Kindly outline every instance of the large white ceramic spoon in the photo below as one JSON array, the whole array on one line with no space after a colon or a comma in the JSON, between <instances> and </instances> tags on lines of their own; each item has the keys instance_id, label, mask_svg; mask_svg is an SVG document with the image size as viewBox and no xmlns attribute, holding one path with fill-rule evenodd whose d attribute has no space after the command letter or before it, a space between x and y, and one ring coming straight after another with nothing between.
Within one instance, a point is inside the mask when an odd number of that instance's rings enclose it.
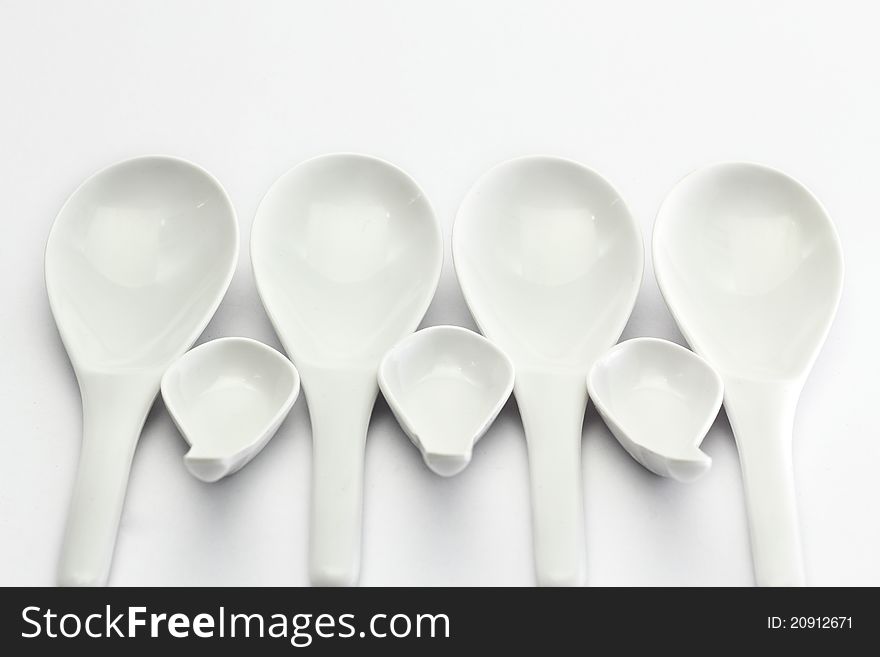
<instances>
[{"instance_id":1,"label":"large white ceramic spoon","mask_svg":"<svg viewBox=\"0 0 880 657\"><path fill-rule=\"evenodd\" d=\"M683 179L667 196L657 216L653 239L654 268L661 291L689 345L719 371L724 381L724 403L737 441L745 488L756 580L759 585L802 585L804 581L794 490L791 453L793 420L800 391L829 329L838 304L843 280L843 261L840 243L832 222L816 198L794 179L767 167L745 163L727 163L704 168Z\"/></svg>"},{"instance_id":2,"label":"large white ceramic spoon","mask_svg":"<svg viewBox=\"0 0 880 657\"><path fill-rule=\"evenodd\" d=\"M377 369L383 354L401 338L415 330L427 309L437 285L442 265L442 237L431 206L418 185L397 167L378 159L356 154L331 154L308 160L286 173L273 185L258 208L251 235L252 262L260 296L283 345L300 372L312 422L313 448L310 552L310 578L315 585L354 585L358 578L360 555L365 434L378 391Z\"/></svg>"},{"instance_id":3,"label":"large white ceramic spoon","mask_svg":"<svg viewBox=\"0 0 880 657\"><path fill-rule=\"evenodd\" d=\"M644 254L640 231L620 196L602 177L578 163L552 157L526 157L504 163L488 171L468 193L457 215L453 233L455 268L466 300L480 329L506 352L516 366L515 394L526 431L531 473L534 540L538 582L542 585L576 585L582 583L585 570L580 446L584 413L587 401L587 374L595 359L618 339L632 310L642 279Z\"/></svg>"},{"instance_id":4,"label":"large white ceramic spoon","mask_svg":"<svg viewBox=\"0 0 880 657\"><path fill-rule=\"evenodd\" d=\"M103 585L107 580L133 454L145 417L156 395L163 371L197 339L217 308L229 284L237 262L238 232L233 206L219 183L201 168L176 158L153 156L126 160L94 174L73 193L57 216L46 246L45 271L49 302L78 380L83 404L83 441L59 568L60 585Z\"/></svg>"}]
</instances>

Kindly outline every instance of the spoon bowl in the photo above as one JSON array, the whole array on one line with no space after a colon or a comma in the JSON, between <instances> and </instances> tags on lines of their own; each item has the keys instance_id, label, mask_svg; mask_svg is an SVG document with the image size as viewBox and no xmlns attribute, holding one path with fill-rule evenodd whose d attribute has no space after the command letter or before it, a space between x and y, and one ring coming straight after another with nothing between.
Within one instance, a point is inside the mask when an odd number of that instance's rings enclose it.
<instances>
[{"instance_id":1,"label":"spoon bowl","mask_svg":"<svg viewBox=\"0 0 880 657\"><path fill-rule=\"evenodd\" d=\"M400 339L417 328L434 294L442 265L442 237L432 209L420 187L396 166L370 156L343 153L321 156L302 163L283 175L272 187L259 205L252 229L251 252L257 286L265 308L287 352L299 370L312 421L313 453L310 547L310 574L314 585L353 585L357 580L360 558L364 447L367 427L378 390L377 371L380 358Z\"/></svg>"},{"instance_id":2,"label":"spoon bowl","mask_svg":"<svg viewBox=\"0 0 880 657\"><path fill-rule=\"evenodd\" d=\"M792 426L799 393L830 328L843 286L843 256L836 230L820 202L802 185L783 173L761 165L746 163L724 163L701 169L682 180L667 196L657 216L653 240L654 266L661 291L687 342L721 374L725 389L724 402L736 439L742 465L757 584L803 585L803 571L791 463Z\"/></svg>"},{"instance_id":3,"label":"spoon bowl","mask_svg":"<svg viewBox=\"0 0 880 657\"><path fill-rule=\"evenodd\" d=\"M504 350L516 367L515 394L523 420L529 452L532 489L532 509L538 582L543 585L581 584L585 572L580 447L584 413L587 402L586 376L595 359L618 339L632 310L642 280L644 252L639 228L616 190L599 175L578 163L554 157L534 156L511 160L490 170L473 186L459 209L453 231L455 267L465 299L482 333Z\"/></svg>"},{"instance_id":4,"label":"spoon bowl","mask_svg":"<svg viewBox=\"0 0 880 657\"><path fill-rule=\"evenodd\" d=\"M470 463L474 444L487 430L503 407L512 392L514 381L513 365L503 352L479 334L457 326L435 326L417 332L405 338L382 359L378 375L379 386L398 421L420 451L427 466L440 476L451 476L459 473Z\"/></svg>"},{"instance_id":5,"label":"spoon bowl","mask_svg":"<svg viewBox=\"0 0 880 657\"><path fill-rule=\"evenodd\" d=\"M633 458L656 474L685 482L693 481L704 474L711 466L711 458L698 448L717 415L722 403L723 387L720 377L705 361L691 351L671 342L655 338L635 338L614 346L593 365L588 378L588 390L596 408L620 443Z\"/></svg>"},{"instance_id":6,"label":"spoon bowl","mask_svg":"<svg viewBox=\"0 0 880 657\"><path fill-rule=\"evenodd\" d=\"M172 157L150 156L126 160L94 174L73 193L57 216L47 241L45 271L49 303L79 383L83 404L83 443L62 552L58 581L65 585L99 585L106 584L133 453L143 424L166 368L198 338L217 308L231 280L238 256L238 233L233 206L219 183L202 168Z\"/></svg>"},{"instance_id":7,"label":"spoon bowl","mask_svg":"<svg viewBox=\"0 0 880 657\"><path fill-rule=\"evenodd\" d=\"M189 351L171 365L162 378L161 389L166 407L179 430L191 447L184 458L185 465L194 476L205 482L214 482L239 470L257 455L269 441L290 410L299 392L300 384L298 372L291 362L277 351L258 341L241 337L228 337L209 341Z\"/></svg>"}]
</instances>

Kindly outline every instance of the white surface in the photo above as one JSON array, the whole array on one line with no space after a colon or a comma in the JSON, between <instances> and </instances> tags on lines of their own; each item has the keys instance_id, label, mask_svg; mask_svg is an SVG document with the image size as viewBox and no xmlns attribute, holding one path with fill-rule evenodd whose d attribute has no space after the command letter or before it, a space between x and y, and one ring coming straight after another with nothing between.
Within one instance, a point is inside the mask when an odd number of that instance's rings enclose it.
<instances>
[{"instance_id":1,"label":"white surface","mask_svg":"<svg viewBox=\"0 0 880 657\"><path fill-rule=\"evenodd\" d=\"M605 175L621 193L648 238L662 197L690 170L713 161L747 159L778 167L805 183L837 222L848 271L840 311L803 393L795 424L794 459L807 579L810 584L880 584L878 440L878 258L877 182L880 177L880 44L874 34L880 11L867 3L747 2L531 2L212 3L189 2L53 3L7 0L0 5L0 166L4 200L0 262L2 460L0 468L0 584L52 584L80 442L80 404L74 379L49 312L42 274L43 249L53 218L74 187L97 169L129 156L158 151L191 159L218 177L232 198L240 219L243 252L231 289L202 339L243 334L280 346L257 297L247 255L249 227L259 200L277 177L295 163L324 152L353 149L383 157L405 168L426 191L444 228L447 256L438 293L424 323L473 325L453 275L448 247L452 219L468 187L489 167L516 154L548 153L577 159ZM306 584L310 442L307 409L301 397L276 437L246 469L215 485L192 479L180 460L186 449L160 401L149 416L135 459L111 579L112 584ZM428 471L380 398L368 437L362 584L533 584L525 439L513 401L476 447L472 465L458 477L442 480ZM753 582L739 466L729 427L722 414L702 446L715 461L708 476L688 486L654 476L632 461L589 406L583 432L587 578L593 585L640 584L749 585ZM624 336L654 335L682 341L652 279L649 252L643 288Z\"/></svg>"}]
</instances>

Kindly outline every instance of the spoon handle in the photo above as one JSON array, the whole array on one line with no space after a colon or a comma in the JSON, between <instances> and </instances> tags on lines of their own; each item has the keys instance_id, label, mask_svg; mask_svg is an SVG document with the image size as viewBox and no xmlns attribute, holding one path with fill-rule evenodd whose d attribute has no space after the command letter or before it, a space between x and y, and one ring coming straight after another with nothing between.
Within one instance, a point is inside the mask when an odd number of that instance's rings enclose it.
<instances>
[{"instance_id":1,"label":"spoon handle","mask_svg":"<svg viewBox=\"0 0 880 657\"><path fill-rule=\"evenodd\" d=\"M584 413L587 401L586 376L528 371L516 371L515 394L522 418L527 442L531 484L533 534L537 579L539 586L575 586L583 584L585 573L584 553L585 549L582 479L581 470L581 442Z\"/></svg>"},{"instance_id":2,"label":"spoon handle","mask_svg":"<svg viewBox=\"0 0 880 657\"><path fill-rule=\"evenodd\" d=\"M375 371L337 371L309 368L302 372L303 385L308 404L312 427L313 445L311 517L309 564L310 579L314 586L352 586L357 583L360 561L362 530L363 483L366 433L378 389Z\"/></svg>"},{"instance_id":3,"label":"spoon handle","mask_svg":"<svg viewBox=\"0 0 880 657\"><path fill-rule=\"evenodd\" d=\"M133 456L144 421L157 391L158 385L153 379L148 382L103 374L99 375L79 375L83 409L83 439L62 548L57 580L60 586L104 586L107 582Z\"/></svg>"},{"instance_id":4,"label":"spoon handle","mask_svg":"<svg viewBox=\"0 0 880 657\"><path fill-rule=\"evenodd\" d=\"M803 586L805 582L798 522L792 460L792 437L798 390L789 386L748 382L725 382L725 406L736 439L742 469L756 582L757 586Z\"/></svg>"}]
</instances>

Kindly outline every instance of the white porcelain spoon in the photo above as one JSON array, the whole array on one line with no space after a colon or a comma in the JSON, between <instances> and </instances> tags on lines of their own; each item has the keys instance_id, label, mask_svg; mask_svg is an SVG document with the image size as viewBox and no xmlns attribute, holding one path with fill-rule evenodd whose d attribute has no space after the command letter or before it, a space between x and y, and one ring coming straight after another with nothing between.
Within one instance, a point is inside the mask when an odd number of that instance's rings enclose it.
<instances>
[{"instance_id":1,"label":"white porcelain spoon","mask_svg":"<svg viewBox=\"0 0 880 657\"><path fill-rule=\"evenodd\" d=\"M273 185L258 208L251 235L252 262L260 296L283 345L300 372L312 422L313 454L310 550L310 574L313 585L354 585L358 579L360 556L364 453L367 427L378 390L377 369L381 357L398 340L416 329L434 295L442 265L442 237L431 206L418 185L397 167L375 158L354 154L331 154L308 160L286 173Z\"/></svg>"},{"instance_id":2,"label":"white porcelain spoon","mask_svg":"<svg viewBox=\"0 0 880 657\"><path fill-rule=\"evenodd\" d=\"M46 246L45 271L49 302L80 386L83 405L83 441L57 578L61 585L104 585L107 580L132 459L140 431L166 368L198 338L217 308L232 278L238 256L238 232L233 206L219 183L205 171L190 163L170 157L150 156L123 161L91 176L72 194L57 216Z\"/></svg>"},{"instance_id":3,"label":"white porcelain spoon","mask_svg":"<svg viewBox=\"0 0 880 657\"><path fill-rule=\"evenodd\" d=\"M723 385L718 373L695 353L670 341L642 336L616 344L595 362L588 376L588 390L595 407L620 443L633 458L656 474L685 482L693 481L704 474L711 466L711 458L698 448L717 416L722 403Z\"/></svg>"},{"instance_id":4,"label":"white porcelain spoon","mask_svg":"<svg viewBox=\"0 0 880 657\"><path fill-rule=\"evenodd\" d=\"M486 432L510 396L514 383L514 371L512 363L498 347L479 334L459 326L434 326L419 331L405 338L387 353L381 361L378 373L379 385L392 411L407 434L421 452L426 465L439 476L452 476L462 471L470 462L474 444Z\"/></svg>"},{"instance_id":5,"label":"white porcelain spoon","mask_svg":"<svg viewBox=\"0 0 880 657\"><path fill-rule=\"evenodd\" d=\"M466 300L481 331L501 347L513 362L517 372L514 390L526 431L531 473L534 538L538 584L545 585L576 585L582 583L585 571L580 448L584 413L587 402L586 376L595 359L618 339L632 310L642 279L644 254L640 231L620 196L602 177L580 164L557 158L536 156L511 160L490 170L471 188L458 213L453 232L453 251L456 271Z\"/></svg>"},{"instance_id":6,"label":"white porcelain spoon","mask_svg":"<svg viewBox=\"0 0 880 657\"><path fill-rule=\"evenodd\" d=\"M206 342L189 351L171 365L162 377L160 389L167 409L179 430L191 447L183 459L187 468L197 478L206 482L214 482L241 469L263 449L286 417L299 393L300 385L299 374L291 362L278 351L258 341L242 337L225 337Z\"/></svg>"},{"instance_id":7,"label":"white porcelain spoon","mask_svg":"<svg viewBox=\"0 0 880 657\"><path fill-rule=\"evenodd\" d=\"M724 382L724 402L739 449L745 489L757 585L802 585L804 581L791 458L793 420L799 394L832 322L842 290L844 258L834 225L816 198L797 181L773 169L749 163L727 163L703 168L685 178L671 191L660 208L653 235L654 267L660 289L681 330L693 349L718 370Z\"/></svg>"}]
</instances>

